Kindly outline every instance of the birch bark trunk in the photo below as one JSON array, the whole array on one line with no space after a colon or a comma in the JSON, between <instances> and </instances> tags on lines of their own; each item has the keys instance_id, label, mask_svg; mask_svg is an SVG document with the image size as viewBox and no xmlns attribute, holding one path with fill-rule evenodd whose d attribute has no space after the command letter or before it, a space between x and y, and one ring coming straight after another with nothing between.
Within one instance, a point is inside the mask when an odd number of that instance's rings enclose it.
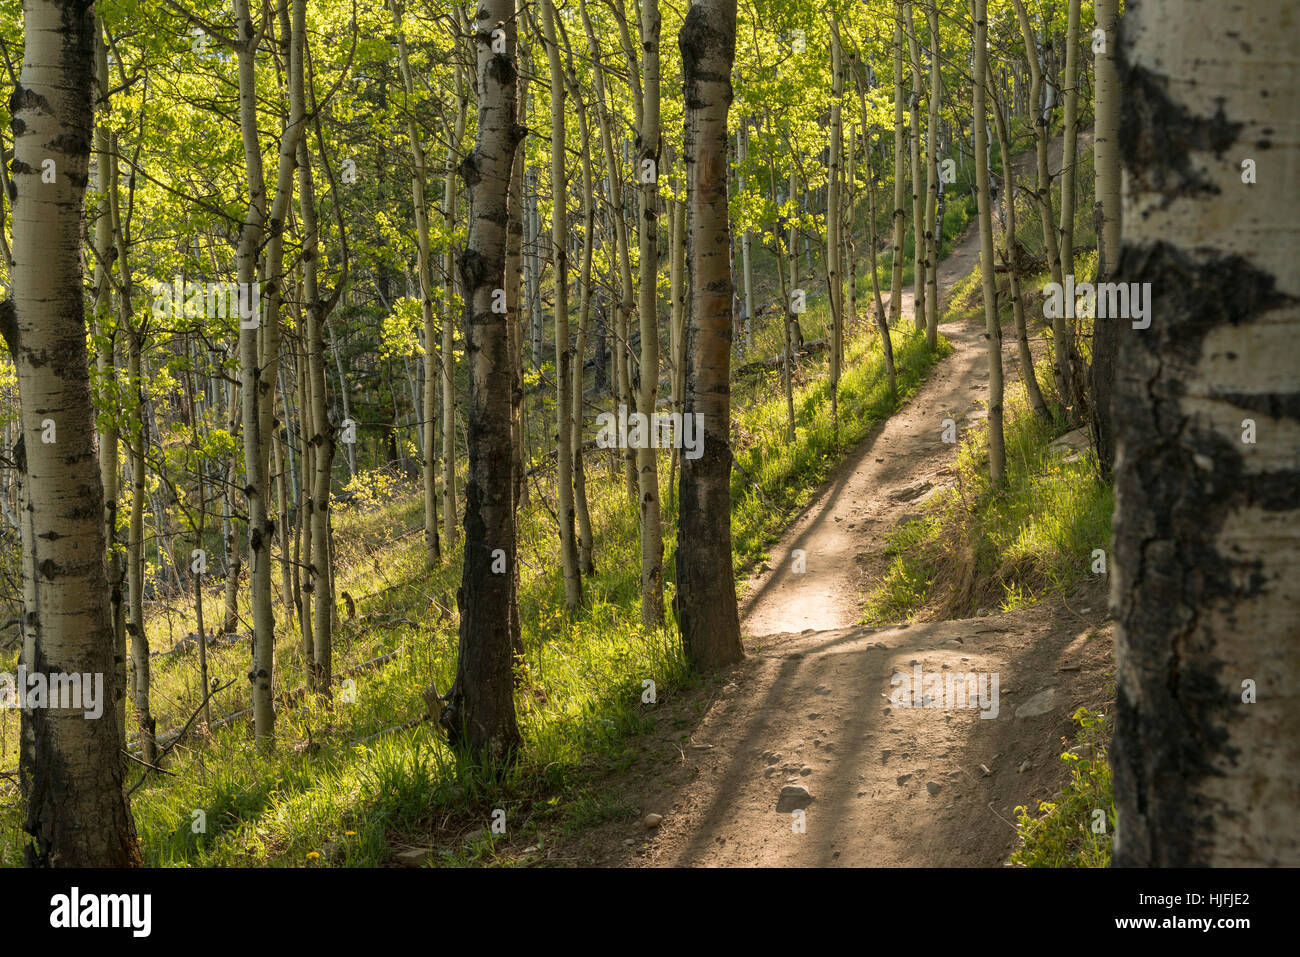
<instances>
[{"instance_id":1,"label":"birch bark trunk","mask_svg":"<svg viewBox=\"0 0 1300 957\"><path fill-rule=\"evenodd\" d=\"M26 803L24 860L28 866L119 867L140 865L141 857L124 788L123 737L110 703L116 698L118 673L105 562L104 500L96 449L96 419L91 400L80 250L82 209L92 136L95 69L93 7L84 0L24 0L24 61L11 101L14 135L12 174L14 322L6 333L18 378L25 459L22 477L25 498L23 664L32 672L84 675L83 681L102 680L99 716L87 717L86 697L71 708L32 707L21 711L19 783ZM54 162L55 182L41 181L45 161Z\"/></svg>"},{"instance_id":2,"label":"birch bark trunk","mask_svg":"<svg viewBox=\"0 0 1300 957\"><path fill-rule=\"evenodd\" d=\"M1300 817L1293 813L1300 780L1296 727L1300 706L1300 656L1295 652L1300 593L1295 586L1300 542L1300 373L1294 346L1300 331L1300 275L1296 269L1300 195L1295 188L1297 141L1276 134L1295 127L1300 62L1293 2L1264 0L1243 7L1159 0L1127 8L1119 51L1125 90L1118 138L1124 165L1122 250L1114 281L1150 284L1146 319L1100 318L1119 327L1119 365L1115 390L1116 426L1114 549L1111 590L1117 682L1116 727L1110 758L1118 823L1113 862L1120 867L1300 866ZM1245 158L1257 162L1255 183L1243 182Z\"/></svg>"}]
</instances>

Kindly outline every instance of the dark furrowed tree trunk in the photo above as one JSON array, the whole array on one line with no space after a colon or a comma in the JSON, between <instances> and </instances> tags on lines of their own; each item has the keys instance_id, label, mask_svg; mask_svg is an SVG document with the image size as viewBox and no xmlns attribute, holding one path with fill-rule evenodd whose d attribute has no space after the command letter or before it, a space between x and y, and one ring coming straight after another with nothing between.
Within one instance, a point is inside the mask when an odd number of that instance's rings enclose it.
<instances>
[{"instance_id":1,"label":"dark furrowed tree trunk","mask_svg":"<svg viewBox=\"0 0 1300 957\"><path fill-rule=\"evenodd\" d=\"M683 457L680 490L676 609L686 655L696 668L712 669L733 663L743 658L732 565L730 519L730 365L732 284L728 252L729 242L727 152L727 115L733 93L730 80L735 48L736 0L701 0L691 8L678 36L684 66L685 154L687 172L690 309L686 349L685 415L703 415L703 449L700 458Z\"/></svg>"},{"instance_id":2,"label":"dark furrowed tree trunk","mask_svg":"<svg viewBox=\"0 0 1300 957\"><path fill-rule=\"evenodd\" d=\"M474 28L477 56L478 121L475 146L459 168L469 196L469 232L459 268L465 300L464 329L469 388L467 407L468 469L465 488L464 569L458 600L460 623L457 675L440 719L454 745L463 747L478 761L495 764L511 759L521 743L515 715L511 626L512 578L516 552L512 483L511 404L513 377L510 365L506 314L492 310L497 289L503 300L508 191L515 152L525 132L516 122L516 39L504 29L514 12L513 0L481 0Z\"/></svg>"}]
</instances>

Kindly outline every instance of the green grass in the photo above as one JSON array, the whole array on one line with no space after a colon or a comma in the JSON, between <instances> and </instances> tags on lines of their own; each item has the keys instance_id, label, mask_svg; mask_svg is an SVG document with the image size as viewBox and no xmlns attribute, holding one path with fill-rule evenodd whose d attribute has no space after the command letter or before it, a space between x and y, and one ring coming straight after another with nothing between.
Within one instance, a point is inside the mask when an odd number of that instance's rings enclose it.
<instances>
[{"instance_id":1,"label":"green grass","mask_svg":"<svg viewBox=\"0 0 1300 957\"><path fill-rule=\"evenodd\" d=\"M1010 858L1010 864L1028 867L1108 867L1111 859L1112 839L1116 824L1110 771L1106 756L1109 731L1106 715L1081 708L1072 716L1078 726L1077 745L1060 756L1070 766L1071 777L1057 802L1038 802L1035 815L1027 806L1015 808L1020 845Z\"/></svg>"},{"instance_id":2,"label":"green grass","mask_svg":"<svg viewBox=\"0 0 1300 957\"><path fill-rule=\"evenodd\" d=\"M1008 485L996 493L991 487L987 469L987 431L984 426L969 433L958 451L955 486L928 501L920 517L891 531L886 540L887 572L868 596L865 623L881 624L923 616L964 618L989 610L1009 611L1065 591L1090 574L1092 549L1109 547L1112 491L1096 482L1097 469L1091 450L1070 463L1048 445L1067 428L1060 420L1043 421L1033 416L1022 384L1015 385L1006 395L1004 428Z\"/></svg>"}]
</instances>

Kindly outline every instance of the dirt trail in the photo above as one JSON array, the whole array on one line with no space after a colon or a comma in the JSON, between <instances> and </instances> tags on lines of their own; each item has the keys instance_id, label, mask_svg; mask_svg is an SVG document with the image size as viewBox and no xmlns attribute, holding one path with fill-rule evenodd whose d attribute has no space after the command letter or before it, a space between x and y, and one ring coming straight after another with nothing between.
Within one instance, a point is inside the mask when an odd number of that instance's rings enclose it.
<instances>
[{"instance_id":1,"label":"dirt trail","mask_svg":"<svg viewBox=\"0 0 1300 957\"><path fill-rule=\"evenodd\" d=\"M865 541L879 541L897 519L946 482L943 476L950 470L955 446L942 441L944 419L952 418L961 434L972 420L983 414L980 403L987 398L987 356L982 326L946 324L941 330L955 351L934 370L909 402L869 434L792 524L780 544L770 551L772 566L764 566L750 584L741 605L742 633L752 635L845 628L861 619L859 595L866 571L857 561ZM952 286L978 264L978 233L971 229L940 265L938 284L941 302L947 302ZM910 329L914 295L910 289L901 294L903 322ZM802 552L806 571L796 571L796 552Z\"/></svg>"},{"instance_id":2,"label":"dirt trail","mask_svg":"<svg viewBox=\"0 0 1300 957\"><path fill-rule=\"evenodd\" d=\"M884 567L878 556L863 555L863 541L881 541L885 532L939 489L948 483L955 446L941 441L944 420L952 418L960 433L986 413L988 373L983 321L963 325L945 324L941 330L956 349L930 376L910 402L867 436L795 521L758 575L752 579L741 606L743 634L752 635L845 628L860 620L860 592ZM947 304L953 285L979 266L979 241L975 221L938 267L939 303ZM1019 377L1013 330L1007 328L1003 338L1003 366L1008 385ZM1064 143L1059 136L1049 144L1049 169L1053 176L1059 175ZM911 330L914 292L909 286L901 294L902 325ZM1034 178L1032 151L1016 159L1022 184ZM1092 144L1091 130L1079 135L1079 151L1086 151ZM795 551L802 552L807 571L795 572ZM884 293L886 309L891 295Z\"/></svg>"},{"instance_id":3,"label":"dirt trail","mask_svg":"<svg viewBox=\"0 0 1300 957\"><path fill-rule=\"evenodd\" d=\"M1014 807L1053 797L1068 773L1059 758L1075 709L1105 702L1109 656L1103 584L1091 581L1070 596L1009 613L956 621L869 628L858 626L861 593L885 566L880 552L887 532L951 479L956 446L942 441L943 420L952 417L960 432L984 414L988 375L982 322L944 324L941 331L955 347L907 404L866 438L787 531L747 590L741 609L747 659L704 689L658 704L657 731L632 741L630 766L601 780L598 791L608 806L626 810L548 853L556 863L640 866L996 866L1005 861L1015 842ZM896 675L916 676L982 675L988 698L968 707L921 707L893 701ZM978 241L972 229L940 265L941 302L978 261ZM1004 331L1004 366L1009 384L1019 372L1009 328ZM808 795L782 801L782 788L804 788ZM911 291L903 299L903 320L910 325ZM795 573L794 551L802 550L806 569ZM642 823L650 812L664 816L655 828ZM1059 166L1059 139L1052 150L1053 167Z\"/></svg>"}]
</instances>

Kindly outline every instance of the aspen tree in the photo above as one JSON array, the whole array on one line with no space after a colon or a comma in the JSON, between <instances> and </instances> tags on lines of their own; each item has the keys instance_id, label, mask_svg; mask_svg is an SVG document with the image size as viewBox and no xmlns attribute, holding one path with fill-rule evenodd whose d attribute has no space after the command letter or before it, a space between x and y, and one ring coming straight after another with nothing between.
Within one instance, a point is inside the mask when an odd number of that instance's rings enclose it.
<instances>
[{"instance_id":1,"label":"aspen tree","mask_svg":"<svg viewBox=\"0 0 1300 957\"><path fill-rule=\"evenodd\" d=\"M1061 181L1060 240L1060 262L1062 275L1073 273L1073 238L1078 126L1077 115L1079 74L1078 61L1080 0L1068 0L1065 73L1064 77L1063 150Z\"/></svg>"},{"instance_id":2,"label":"aspen tree","mask_svg":"<svg viewBox=\"0 0 1300 957\"><path fill-rule=\"evenodd\" d=\"M764 109L764 127L767 132L767 162L770 197L776 209L777 222L772 231L776 271L782 303L783 334L782 373L782 388L787 409L786 424L786 440L792 443L795 439L795 413L793 397L793 363L794 359L792 345L792 290L787 283L782 261L785 239L779 227L782 203L776 184L775 160L771 145L773 141L771 111L769 107ZM680 254L679 244L674 238L674 255Z\"/></svg>"},{"instance_id":3,"label":"aspen tree","mask_svg":"<svg viewBox=\"0 0 1300 957\"><path fill-rule=\"evenodd\" d=\"M891 397L897 398L897 377L889 326L881 293L877 259L879 240L877 229L876 176L872 161L871 149L867 147L866 152L869 234L868 238L869 264L872 280L875 323L880 336L888 383ZM870 130L865 78L858 77L857 88L860 113L869 144Z\"/></svg>"},{"instance_id":4,"label":"aspen tree","mask_svg":"<svg viewBox=\"0 0 1300 957\"><path fill-rule=\"evenodd\" d=\"M552 0L541 0L541 18L550 75L552 225L552 254L554 274L554 322L556 385L556 455L558 486L558 517L566 609L573 613L582 603L582 583L578 566L572 472L572 424L570 420L570 404L572 400L568 294L568 231L567 216L565 87L555 26L556 16Z\"/></svg>"},{"instance_id":5,"label":"aspen tree","mask_svg":"<svg viewBox=\"0 0 1300 957\"><path fill-rule=\"evenodd\" d=\"M1012 0L1020 23L1031 79L1029 96L1034 116L1033 126L1036 140L1037 180L1033 194L1038 210L1050 272L1054 283L1062 284L1061 264L1057 231L1052 209L1051 190L1048 160L1048 132L1047 119L1037 106L1043 83L1043 73L1036 54L1036 38L1022 0ZM1060 403L1068 415L1074 415L1070 366L1070 331L1068 321L1062 314L1052 320L1053 376Z\"/></svg>"},{"instance_id":6,"label":"aspen tree","mask_svg":"<svg viewBox=\"0 0 1300 957\"><path fill-rule=\"evenodd\" d=\"M456 420L457 400L455 386L455 269L453 236L455 227L457 196L457 162L466 127L468 93L459 55L454 55L456 110L454 128L447 148L443 203L444 233L446 238L443 265L445 283L442 319L442 396L443 536L449 549L455 546L458 535L457 523L458 505L456 466Z\"/></svg>"},{"instance_id":7,"label":"aspen tree","mask_svg":"<svg viewBox=\"0 0 1300 957\"><path fill-rule=\"evenodd\" d=\"M120 403L114 402L109 415L101 416L102 428L98 440L100 476L104 492L104 527L108 562L107 567L114 638L114 672L116 676L113 711L125 740L128 649L126 643L124 588L126 570L123 553L118 546L116 528L120 487ZM94 139L98 216L95 226L94 310L96 337L101 344L96 354L97 373L102 381L109 382L116 378L118 331L113 322L110 306L112 284L111 262L115 249L115 232L111 193L116 187L112 177L116 170L110 130L106 118L95 126ZM97 16L94 27L96 81L102 110L108 114L109 73L102 21Z\"/></svg>"},{"instance_id":8,"label":"aspen tree","mask_svg":"<svg viewBox=\"0 0 1300 957\"><path fill-rule=\"evenodd\" d=\"M1042 421L1051 419L1036 377L1032 355L1029 344L1025 308L1019 278L1020 263L1019 248L1016 238L1016 165L1012 157L1006 118L1002 103L995 93L993 97L993 111L1000 150L1003 157L1003 192L1005 199L1006 216L1002 224L1003 250L1001 255L1007 270L1009 291L1012 305L1021 375L1034 415ZM989 88L995 90L991 67L986 73Z\"/></svg>"},{"instance_id":9,"label":"aspen tree","mask_svg":"<svg viewBox=\"0 0 1300 957\"><path fill-rule=\"evenodd\" d=\"M894 35L893 40L894 120L894 185L892 218L893 232L891 272L891 297L889 307L889 323L892 327L902 316L902 288L905 223L905 154L906 144L904 126L903 49L904 40L902 0L893 0Z\"/></svg>"},{"instance_id":10,"label":"aspen tree","mask_svg":"<svg viewBox=\"0 0 1300 957\"><path fill-rule=\"evenodd\" d=\"M922 177L921 158L921 128L922 70L911 1L905 0L903 7L911 80L910 180L911 184L914 281L914 300L913 307L914 325L918 332L928 332L926 310L926 276L927 272L925 228L925 198L921 192Z\"/></svg>"},{"instance_id":11,"label":"aspen tree","mask_svg":"<svg viewBox=\"0 0 1300 957\"><path fill-rule=\"evenodd\" d=\"M830 25L831 71L831 98L826 219L827 223L827 283L832 323L830 357L830 389L833 426L838 429L838 389L840 376L843 322L843 287L840 228L841 221L840 198L840 178L841 174L843 78L842 59L838 22L833 18Z\"/></svg>"},{"instance_id":12,"label":"aspen tree","mask_svg":"<svg viewBox=\"0 0 1300 957\"><path fill-rule=\"evenodd\" d=\"M343 272L329 301L322 302L319 286L319 232L311 154L304 137L298 144L298 178L303 248L302 263L304 312L306 320L308 394L302 398L311 405L313 464L307 509L312 531L310 559L306 591L313 597L313 655L309 670L315 692L326 698L331 696L332 658L332 629L335 613L330 518L331 479L336 441L328 420L323 330L325 319L346 284L347 257L343 258ZM306 43L305 14L302 6L294 10L294 38L304 46L299 52L299 68ZM313 95L312 109L316 112Z\"/></svg>"},{"instance_id":13,"label":"aspen tree","mask_svg":"<svg viewBox=\"0 0 1300 957\"><path fill-rule=\"evenodd\" d=\"M259 286L258 259L268 220L276 224L271 241L278 244L287 204L297 139L303 128L301 112L285 127L281 145L281 161L273 207L268 210L257 118L256 61L261 35L254 27L248 0L235 0L239 89L239 114L249 201L240 233L236 259L238 281L256 322L241 320L239 338L244 467L244 493L249 533L248 554L253 621L251 663L248 678L251 685L256 739L260 748L274 747L274 709L272 697L275 622L271 600L271 540L274 527L268 516L269 412L266 408L275 370L267 361L269 351L278 349L271 330L278 322L273 309L266 308L253 293ZM268 260L275 255L268 249Z\"/></svg>"},{"instance_id":14,"label":"aspen tree","mask_svg":"<svg viewBox=\"0 0 1300 957\"><path fill-rule=\"evenodd\" d=\"M525 259L523 250L524 228L524 201L526 149L522 142L513 161L508 198L505 291L507 321L509 326L508 349L512 381L511 412L511 435L513 466L514 511L529 500L524 455L523 327L523 304L520 297ZM526 126L528 106L528 76L525 70L518 78L516 100L518 125ZM516 0L516 15L506 29L518 38L519 0ZM522 652L522 633L516 628L514 638L517 652ZM514 573L516 593L518 570L517 565Z\"/></svg>"},{"instance_id":15,"label":"aspen tree","mask_svg":"<svg viewBox=\"0 0 1300 957\"><path fill-rule=\"evenodd\" d=\"M582 257L579 273L579 320L573 368L571 417L574 495L577 524L577 542L579 569L582 574L594 574L593 532L586 490L584 459L584 362L589 331L595 223L594 180L591 158L590 132L585 106L582 102L566 36L566 51L570 58L569 74L570 94L580 104L576 110L582 159L582 212L583 230Z\"/></svg>"},{"instance_id":16,"label":"aspen tree","mask_svg":"<svg viewBox=\"0 0 1300 957\"><path fill-rule=\"evenodd\" d=\"M514 707L514 663L510 605L515 601L512 568L517 559L510 447L511 372L505 314L494 311L493 302L504 281L508 192L515 153L525 132L517 121L517 64L515 36L504 27L514 14L514 0L480 0L473 19L478 110L475 145L459 167L469 197L467 242L458 264L463 291L466 364L469 371L468 414L468 455L463 576L458 601L460 616L457 673L439 718L451 741L482 762L497 764L513 759L521 743Z\"/></svg>"},{"instance_id":17,"label":"aspen tree","mask_svg":"<svg viewBox=\"0 0 1300 957\"><path fill-rule=\"evenodd\" d=\"M1095 124L1094 130L1095 220L1097 226L1098 282L1109 282L1118 264L1121 237L1120 164L1118 136L1119 120L1119 79L1116 59L1118 39L1118 0L1096 0L1095 23L1101 35L1093 41L1095 64L1094 106ZM1091 360L1089 374L1091 423L1101 479L1109 478L1114 460L1115 434L1113 395L1119 336L1117 322L1100 322L1094 319Z\"/></svg>"},{"instance_id":18,"label":"aspen tree","mask_svg":"<svg viewBox=\"0 0 1300 957\"><path fill-rule=\"evenodd\" d=\"M1005 484L1005 458L1003 424L1003 373L1001 357L1001 330L997 302L992 231L992 213L989 190L986 95L987 81L987 28L985 0L972 0L975 40L973 86L973 122L975 141L975 164L980 242L980 259L989 367L988 438L990 476L992 484L997 489Z\"/></svg>"},{"instance_id":19,"label":"aspen tree","mask_svg":"<svg viewBox=\"0 0 1300 957\"><path fill-rule=\"evenodd\" d=\"M660 17L658 0L641 0L641 41L643 74L636 176L640 184L639 249L640 390L639 405L647 429L653 434L659 381L658 316L658 172L660 160ZM637 450L638 496L641 551L641 621L649 628L663 622L663 550L657 452L648 434Z\"/></svg>"},{"instance_id":20,"label":"aspen tree","mask_svg":"<svg viewBox=\"0 0 1300 957\"><path fill-rule=\"evenodd\" d=\"M631 397L631 378L628 359L628 332L627 311L634 298L626 222L625 194L613 138L612 121L607 99L601 50L589 12L587 0L580 0L579 8L587 39L591 59L597 121L606 165L609 206L615 241L614 263L619 281L612 310L612 330L615 378L614 387L614 405L623 404L630 411L636 406ZM625 481L629 498L634 504L640 494L634 450L629 447L622 451ZM629 83L639 84L635 68L630 73ZM635 97L634 104L639 104L639 97Z\"/></svg>"},{"instance_id":21,"label":"aspen tree","mask_svg":"<svg viewBox=\"0 0 1300 957\"><path fill-rule=\"evenodd\" d=\"M751 250L752 242L751 231L746 220L746 225L743 231L741 246L745 317L744 330L744 350L747 355L753 351L754 316L753 266ZM747 118L737 130L738 190L743 195L746 189L743 169L749 158L749 126Z\"/></svg>"},{"instance_id":22,"label":"aspen tree","mask_svg":"<svg viewBox=\"0 0 1300 957\"><path fill-rule=\"evenodd\" d=\"M939 183L937 145L939 105L941 96L940 37L937 10L937 0L929 0L926 8L930 37L930 87L928 100L927 145L927 197L925 209L926 279L926 341L929 348L936 349L939 307L937 278L939 255L942 237L938 235L936 228Z\"/></svg>"},{"instance_id":23,"label":"aspen tree","mask_svg":"<svg viewBox=\"0 0 1300 957\"><path fill-rule=\"evenodd\" d=\"M1260 0L1244 8L1171 0L1132 4L1125 13L1119 54L1124 84L1119 142L1124 166L1122 252L1112 277L1119 283L1149 283L1150 310L1141 322L1114 315L1096 320L1119 326L1119 362L1114 394L1116 445L1111 609L1115 617L1116 721L1110 755L1117 820L1113 864L1132 867L1300 866L1300 817L1293 812L1300 781L1296 731L1300 702L1300 656L1296 652L1296 557L1300 552L1300 485L1296 480L1300 371L1294 347L1300 328L1300 274L1296 269L1300 195L1295 186L1297 141L1269 134L1294 127L1300 64L1293 2ZM1244 159L1257 161L1255 183L1243 177Z\"/></svg>"},{"instance_id":24,"label":"aspen tree","mask_svg":"<svg viewBox=\"0 0 1300 957\"><path fill-rule=\"evenodd\" d=\"M424 533L426 566L433 567L441 564L441 547L438 524L437 465L438 460L436 411L439 370L430 271L430 238L426 193L426 160L415 117L415 90L402 18L403 8L399 0L392 0L390 5L397 38L399 68L402 76L408 143L412 164L412 204L417 239L416 284L420 297L424 336L424 381L420 407L422 443L422 481L424 492Z\"/></svg>"},{"instance_id":25,"label":"aspen tree","mask_svg":"<svg viewBox=\"0 0 1300 957\"><path fill-rule=\"evenodd\" d=\"M743 659L732 562L730 519L730 366L732 282L727 252L730 231L727 196L728 112L733 96L731 80L736 34L736 0L700 0L689 10L678 36L683 61L690 287L690 318L687 333L685 415L703 415L703 454L697 459L683 457L676 566L678 588L675 603L686 658L696 667L708 670Z\"/></svg>"},{"instance_id":26,"label":"aspen tree","mask_svg":"<svg viewBox=\"0 0 1300 957\"><path fill-rule=\"evenodd\" d=\"M136 717L141 754L150 764L156 760L155 722L149 705L151 677L149 645L144 626L144 503L146 494L145 429L142 355L146 331L136 322L132 306L133 291L128 255L128 242L121 210L119 174L115 163L110 163L107 200L114 255L120 270L118 286L118 327L127 337L127 359L126 376L128 397L126 441L131 491L125 564L127 587L126 632L130 637L128 682L127 688ZM116 158L120 149L116 133L109 132L111 154Z\"/></svg>"},{"instance_id":27,"label":"aspen tree","mask_svg":"<svg viewBox=\"0 0 1300 957\"><path fill-rule=\"evenodd\" d=\"M94 12L85 0L23 0L25 37L22 68L10 102L14 130L12 176L8 182L13 215L12 274L14 295L0 326L16 368L21 407L24 618L21 661L32 673L103 675L102 703L115 701L118 672L105 561L104 501L96 452L96 419L90 393L80 246L82 210L92 137L95 76ZM123 734L111 709L91 720L82 708L33 707L21 711L19 778L24 801L25 864L40 867L139 867L141 857L124 788ZM53 162L54 181L42 180L45 162Z\"/></svg>"}]
</instances>

